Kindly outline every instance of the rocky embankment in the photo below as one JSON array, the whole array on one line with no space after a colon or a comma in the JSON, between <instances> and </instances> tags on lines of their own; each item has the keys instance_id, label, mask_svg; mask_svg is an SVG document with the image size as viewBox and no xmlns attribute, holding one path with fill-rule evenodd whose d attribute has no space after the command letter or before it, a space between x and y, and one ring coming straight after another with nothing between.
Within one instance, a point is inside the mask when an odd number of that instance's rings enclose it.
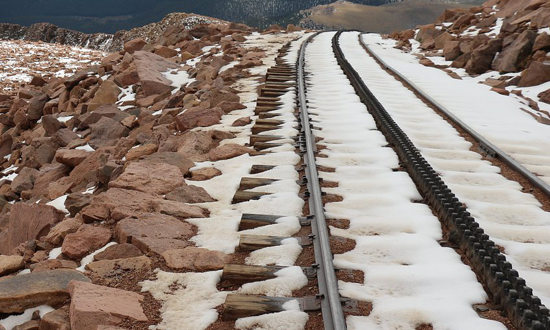
<instances>
[{"instance_id":1,"label":"rocky embankment","mask_svg":"<svg viewBox=\"0 0 550 330\"><path fill-rule=\"evenodd\" d=\"M526 87L537 86L550 81L550 3L545 0L489 0L481 6L468 9L447 9L435 24L420 26L415 30L408 30L391 34L390 37L398 40L397 47L407 51L418 52L421 63L428 66L434 66L445 70L454 77L459 78L460 69L473 76L496 72L483 82L494 87L494 91L504 94L510 93L510 87ZM538 94L540 101L550 103L550 89ZM530 107L535 111L539 111L538 107L532 99L527 98ZM521 91L511 91L521 96Z\"/></svg>"},{"instance_id":2,"label":"rocky embankment","mask_svg":"<svg viewBox=\"0 0 550 330\"><path fill-rule=\"evenodd\" d=\"M170 13L163 20L140 27L135 28L128 31L123 30L113 34L98 33L88 34L73 30L65 29L49 23L37 23L27 27L15 24L7 23L0 23L0 39L12 40L41 41L51 43L88 48L110 52L121 50L125 42L139 37L148 42L155 42L168 28L173 29L191 29L195 26L200 24L221 23L229 23L220 20L200 15L181 13Z\"/></svg>"},{"instance_id":3,"label":"rocky embankment","mask_svg":"<svg viewBox=\"0 0 550 330\"><path fill-rule=\"evenodd\" d=\"M262 65L267 50L245 43L246 39L261 40L262 35L241 24L198 24L191 29L173 27L165 30L154 43L138 38L125 43L123 49L102 59L100 64L80 70L68 78L37 78L20 88L15 95L0 95L0 306L0 323L10 327L24 323L16 329L42 328L49 329L113 329L117 327L143 329L160 322L160 304L148 293L141 293L138 282L155 277L153 268L199 271L220 269L228 257L223 253L195 247L191 239L197 232L197 227L183 219L208 217L209 210L196 204L214 200L206 190L187 182L205 180L220 175L220 171L212 167L192 168L196 162L223 160L255 151L243 145L221 141L236 137L232 131L207 128L219 124L223 116L235 110L245 108L233 84L244 79L257 80L252 69ZM235 119L232 128L250 124L250 117ZM255 86L247 93L255 93Z\"/></svg>"}]
</instances>

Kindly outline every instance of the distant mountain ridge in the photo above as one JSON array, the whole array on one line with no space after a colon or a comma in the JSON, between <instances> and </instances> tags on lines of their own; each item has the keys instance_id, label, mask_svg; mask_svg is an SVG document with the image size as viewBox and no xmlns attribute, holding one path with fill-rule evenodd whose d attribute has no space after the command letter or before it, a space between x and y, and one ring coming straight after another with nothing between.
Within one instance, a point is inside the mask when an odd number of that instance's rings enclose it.
<instances>
[{"instance_id":1,"label":"distant mountain ridge","mask_svg":"<svg viewBox=\"0 0 550 330\"><path fill-rule=\"evenodd\" d=\"M198 0L101 0L88 1L84 0L20 0L16 2L7 0L0 0L0 22L13 23L28 26L35 23L48 22L63 28L75 30L87 33L114 33L120 30L127 30L161 20L167 13L178 12L196 13L203 15L246 24L252 26L263 28L273 24L280 24L297 23L300 18L297 14L301 11L316 6L332 3L336 0ZM404 0L352 0L356 3L376 6L389 3L400 2Z\"/></svg>"}]
</instances>

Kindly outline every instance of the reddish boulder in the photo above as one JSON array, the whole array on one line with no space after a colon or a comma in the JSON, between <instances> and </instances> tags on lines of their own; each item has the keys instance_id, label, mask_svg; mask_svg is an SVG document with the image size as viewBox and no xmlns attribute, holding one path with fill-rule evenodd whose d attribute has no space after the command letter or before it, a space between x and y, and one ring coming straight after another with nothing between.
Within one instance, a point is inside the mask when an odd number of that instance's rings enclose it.
<instances>
[{"instance_id":1,"label":"reddish boulder","mask_svg":"<svg viewBox=\"0 0 550 330\"><path fill-rule=\"evenodd\" d=\"M137 219L133 218L124 219L117 223L115 231L117 239L119 243L131 243L145 253L151 251L160 254L169 249L180 248L186 247L191 244L187 241L195 235L195 229L193 225L170 216L157 214L145 214Z\"/></svg>"},{"instance_id":2,"label":"reddish boulder","mask_svg":"<svg viewBox=\"0 0 550 330\"><path fill-rule=\"evenodd\" d=\"M215 168L211 167L209 168L204 168L192 171L191 172L191 180L196 181L203 181L211 179L222 174L222 172Z\"/></svg>"},{"instance_id":3,"label":"reddish boulder","mask_svg":"<svg viewBox=\"0 0 550 330\"><path fill-rule=\"evenodd\" d=\"M72 259L79 259L92 252L102 247L108 243L111 237L111 232L109 229L102 227L83 224L75 233L68 234L65 238L62 245L62 253L66 256Z\"/></svg>"},{"instance_id":4,"label":"reddish boulder","mask_svg":"<svg viewBox=\"0 0 550 330\"><path fill-rule=\"evenodd\" d=\"M143 297L139 294L133 292L86 283L73 281L68 287L71 298L70 313L71 328L82 330L96 330L99 325L117 325L121 323L126 319L144 322L148 320L143 311L141 304Z\"/></svg>"},{"instance_id":5,"label":"reddish boulder","mask_svg":"<svg viewBox=\"0 0 550 330\"><path fill-rule=\"evenodd\" d=\"M516 72L525 67L528 57L531 53L534 41L537 35L535 31L529 30L525 30L520 35L515 38L513 42L500 53L495 59L492 66L494 70L501 72Z\"/></svg>"},{"instance_id":6,"label":"reddish boulder","mask_svg":"<svg viewBox=\"0 0 550 330\"><path fill-rule=\"evenodd\" d=\"M129 135L129 129L121 124L119 122L108 117L102 117L99 121L94 124L90 125L91 130L89 144L95 149L106 146L111 146L116 145L120 138Z\"/></svg>"},{"instance_id":7,"label":"reddish boulder","mask_svg":"<svg viewBox=\"0 0 550 330\"><path fill-rule=\"evenodd\" d=\"M43 113L43 110L44 106L49 99L47 95L48 94L41 94L36 96L35 96L29 100L29 104L27 110L27 118L30 120L37 120L41 118Z\"/></svg>"},{"instance_id":8,"label":"reddish boulder","mask_svg":"<svg viewBox=\"0 0 550 330\"><path fill-rule=\"evenodd\" d=\"M8 222L7 230L1 234L5 236L0 238L3 243L0 246L0 254L8 254L21 243L34 239L38 239L47 234L52 226L63 219L65 215L53 207L42 204L28 204L19 202L12 205Z\"/></svg>"},{"instance_id":9,"label":"reddish boulder","mask_svg":"<svg viewBox=\"0 0 550 330\"><path fill-rule=\"evenodd\" d=\"M92 111L103 105L111 105L115 103L118 99L121 90L113 81L107 80L102 83L99 87L94 96L88 105L88 111Z\"/></svg>"},{"instance_id":10,"label":"reddish boulder","mask_svg":"<svg viewBox=\"0 0 550 330\"><path fill-rule=\"evenodd\" d=\"M19 172L16 178L12 181L11 186L12 191L18 194L26 190L30 190L34 187L34 183L40 172L34 168L26 167Z\"/></svg>"},{"instance_id":11,"label":"reddish boulder","mask_svg":"<svg viewBox=\"0 0 550 330\"><path fill-rule=\"evenodd\" d=\"M80 283L89 282L89 279L80 272L75 270L60 270L55 270L14 276L0 281L0 313L21 313L30 308L42 305L47 305L54 306L63 304L69 298L68 287L69 283Z\"/></svg>"},{"instance_id":12,"label":"reddish boulder","mask_svg":"<svg viewBox=\"0 0 550 330\"><path fill-rule=\"evenodd\" d=\"M201 187L190 185L184 185L166 194L166 199L179 202L186 203L199 203L212 202L217 201L211 197L205 189Z\"/></svg>"},{"instance_id":13,"label":"reddish boulder","mask_svg":"<svg viewBox=\"0 0 550 330\"><path fill-rule=\"evenodd\" d=\"M24 261L24 257L17 255L0 255L0 276L3 276L14 272L19 270L23 268L25 264Z\"/></svg>"},{"instance_id":14,"label":"reddish boulder","mask_svg":"<svg viewBox=\"0 0 550 330\"><path fill-rule=\"evenodd\" d=\"M186 131L196 127L205 127L220 123L223 112L220 108L216 107L217 108L204 109L200 108L190 109L181 114L176 117L176 125L179 131Z\"/></svg>"},{"instance_id":15,"label":"reddish boulder","mask_svg":"<svg viewBox=\"0 0 550 330\"><path fill-rule=\"evenodd\" d=\"M498 39L493 39L486 44L481 46L477 48L473 51L469 60L465 67L466 71L471 74L480 74L485 72L490 69L491 69L491 65L495 56L495 54L501 50L502 40Z\"/></svg>"},{"instance_id":16,"label":"reddish boulder","mask_svg":"<svg viewBox=\"0 0 550 330\"><path fill-rule=\"evenodd\" d=\"M228 159L236 157L244 154L253 152L253 150L247 147L235 144L226 144L221 146L217 147L209 152L208 156L211 161L215 161Z\"/></svg>"},{"instance_id":17,"label":"reddish boulder","mask_svg":"<svg viewBox=\"0 0 550 330\"><path fill-rule=\"evenodd\" d=\"M233 122L232 125L233 127L237 127L249 125L252 121L250 117L241 117Z\"/></svg>"},{"instance_id":18,"label":"reddish boulder","mask_svg":"<svg viewBox=\"0 0 550 330\"><path fill-rule=\"evenodd\" d=\"M142 49L147 43L146 41L141 38L137 38L124 43L123 47L125 51L132 54L133 53Z\"/></svg>"},{"instance_id":19,"label":"reddish boulder","mask_svg":"<svg viewBox=\"0 0 550 330\"><path fill-rule=\"evenodd\" d=\"M89 156L89 152L83 150L71 149L57 149L55 156L55 160L61 163L70 167L76 167Z\"/></svg>"},{"instance_id":20,"label":"reddish boulder","mask_svg":"<svg viewBox=\"0 0 550 330\"><path fill-rule=\"evenodd\" d=\"M171 58L179 54L178 53L176 50L165 46L160 46L160 45L154 47L154 53L162 57L167 58Z\"/></svg>"},{"instance_id":21,"label":"reddish boulder","mask_svg":"<svg viewBox=\"0 0 550 330\"><path fill-rule=\"evenodd\" d=\"M157 152L152 154L145 157L140 161L144 162L148 162L152 164L159 164L163 163L172 165L178 167L182 175L189 173L189 169L194 166L194 162L184 155L184 154L176 152L170 152L164 151L166 152Z\"/></svg>"},{"instance_id":22,"label":"reddish boulder","mask_svg":"<svg viewBox=\"0 0 550 330\"><path fill-rule=\"evenodd\" d=\"M67 305L61 308L45 314L40 321L40 326L39 330L70 330L69 309Z\"/></svg>"},{"instance_id":23,"label":"reddish boulder","mask_svg":"<svg viewBox=\"0 0 550 330\"><path fill-rule=\"evenodd\" d=\"M69 269L74 270L79 266L76 262L71 260L57 259L53 259L49 260L45 260L31 265L30 267L32 272L34 273L54 270L57 269Z\"/></svg>"},{"instance_id":24,"label":"reddish boulder","mask_svg":"<svg viewBox=\"0 0 550 330\"><path fill-rule=\"evenodd\" d=\"M116 259L95 261L86 265L86 269L95 275L101 277L108 282L116 281L118 277L131 273L142 272L151 270L151 259L142 255L141 256L135 257Z\"/></svg>"},{"instance_id":25,"label":"reddish boulder","mask_svg":"<svg viewBox=\"0 0 550 330\"><path fill-rule=\"evenodd\" d=\"M69 218L60 222L53 227L50 231L46 237L46 241L55 246L60 245L67 234L74 233L79 229L82 224L82 220L75 218Z\"/></svg>"},{"instance_id":26,"label":"reddish boulder","mask_svg":"<svg viewBox=\"0 0 550 330\"><path fill-rule=\"evenodd\" d=\"M89 127L93 124L97 122L103 117L107 117L119 122L126 118L130 116L129 114L122 111L118 109L117 105L104 105L92 111L87 113L79 117L80 122L79 129L85 129Z\"/></svg>"},{"instance_id":27,"label":"reddish boulder","mask_svg":"<svg viewBox=\"0 0 550 330\"><path fill-rule=\"evenodd\" d=\"M150 162L139 162L131 162L125 169L123 173L115 180L109 183L109 187L114 188L120 188L136 190L156 194L164 194L173 190L178 187L184 185L184 179L178 167L164 163L159 163L155 164Z\"/></svg>"},{"instance_id":28,"label":"reddish boulder","mask_svg":"<svg viewBox=\"0 0 550 330\"><path fill-rule=\"evenodd\" d=\"M222 269L226 263L228 263L231 259L230 255L217 251L213 251L203 248L187 247L183 249L172 249L164 251L162 255L169 267L175 269L182 269L201 272Z\"/></svg>"},{"instance_id":29,"label":"reddish boulder","mask_svg":"<svg viewBox=\"0 0 550 330\"><path fill-rule=\"evenodd\" d=\"M538 94L538 97L542 103L543 102L550 104L550 89L547 90L542 92Z\"/></svg>"},{"instance_id":30,"label":"reddish boulder","mask_svg":"<svg viewBox=\"0 0 550 330\"><path fill-rule=\"evenodd\" d=\"M98 261L103 260L108 260L138 257L144 254L134 245L127 243L123 243L121 244L117 244L109 246L108 248L94 256L94 260Z\"/></svg>"},{"instance_id":31,"label":"reddish boulder","mask_svg":"<svg viewBox=\"0 0 550 330\"><path fill-rule=\"evenodd\" d=\"M134 54L134 60L139 78L141 82L141 86L145 96L157 95L161 95L172 90L174 87L171 86L172 82L165 77L162 73L167 71L170 69L174 69L178 68L178 65L169 61L162 57L149 52L141 51L136 51Z\"/></svg>"},{"instance_id":32,"label":"reddish boulder","mask_svg":"<svg viewBox=\"0 0 550 330\"><path fill-rule=\"evenodd\" d=\"M158 149L158 145L153 143L149 143L147 144L134 147L127 152L125 157L127 161L130 161L138 159L142 157L143 156L149 155L156 152Z\"/></svg>"},{"instance_id":33,"label":"reddish boulder","mask_svg":"<svg viewBox=\"0 0 550 330\"><path fill-rule=\"evenodd\" d=\"M543 50L547 52L550 51L550 34L549 34L545 32L543 33L538 35L536 39L535 40L533 47L533 52L540 50Z\"/></svg>"},{"instance_id":34,"label":"reddish boulder","mask_svg":"<svg viewBox=\"0 0 550 330\"><path fill-rule=\"evenodd\" d=\"M539 62L531 62L528 68L522 72L521 76L521 80L519 82L518 87L526 87L538 85L542 84L550 80L550 64L547 64Z\"/></svg>"},{"instance_id":35,"label":"reddish boulder","mask_svg":"<svg viewBox=\"0 0 550 330\"><path fill-rule=\"evenodd\" d=\"M453 61L461 55L460 46L460 42L458 41L448 41L445 45L443 49L443 54L445 58L446 61Z\"/></svg>"}]
</instances>

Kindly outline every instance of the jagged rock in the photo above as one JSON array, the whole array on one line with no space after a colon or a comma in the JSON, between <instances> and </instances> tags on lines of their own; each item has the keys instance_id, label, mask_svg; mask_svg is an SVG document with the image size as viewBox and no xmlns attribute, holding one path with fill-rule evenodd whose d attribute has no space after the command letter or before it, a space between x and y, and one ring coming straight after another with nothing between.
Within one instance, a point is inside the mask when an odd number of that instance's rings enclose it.
<instances>
[{"instance_id":1,"label":"jagged rock","mask_svg":"<svg viewBox=\"0 0 550 330\"><path fill-rule=\"evenodd\" d=\"M138 257L144 255L135 245L127 243L123 243L121 244L117 244L109 246L108 248L94 256L94 260L98 261L103 260L108 260L128 258Z\"/></svg>"},{"instance_id":2,"label":"jagged rock","mask_svg":"<svg viewBox=\"0 0 550 330\"><path fill-rule=\"evenodd\" d=\"M89 154L89 156L72 170L69 175L71 180L73 183L72 187L72 191L78 191L83 189L89 184L96 185L100 180L99 178L100 174L98 170L106 164L109 158L109 154L105 152L99 150Z\"/></svg>"},{"instance_id":3,"label":"jagged rock","mask_svg":"<svg viewBox=\"0 0 550 330\"><path fill-rule=\"evenodd\" d=\"M211 179L214 177L221 175L222 173L221 171L215 168L209 167L211 168L204 168L192 171L191 172L191 180L196 181L203 181Z\"/></svg>"},{"instance_id":4,"label":"jagged rock","mask_svg":"<svg viewBox=\"0 0 550 330\"><path fill-rule=\"evenodd\" d=\"M179 141L177 152L184 154L188 158L194 161L203 161L207 159L207 155L209 151L218 146L221 140L232 137L232 134L218 131L206 131L196 132L190 131L182 135Z\"/></svg>"},{"instance_id":5,"label":"jagged rock","mask_svg":"<svg viewBox=\"0 0 550 330\"><path fill-rule=\"evenodd\" d=\"M458 41L448 41L445 45L443 49L443 54L445 58L446 61L453 61L458 58L461 54L460 46L460 42Z\"/></svg>"},{"instance_id":6,"label":"jagged rock","mask_svg":"<svg viewBox=\"0 0 550 330\"><path fill-rule=\"evenodd\" d=\"M217 251L213 251L203 248L187 247L183 249L172 249L164 251L162 255L169 267L175 269L182 269L201 272L222 269L226 263L230 261L231 257L224 253Z\"/></svg>"},{"instance_id":7,"label":"jagged rock","mask_svg":"<svg viewBox=\"0 0 550 330\"><path fill-rule=\"evenodd\" d=\"M60 222L53 227L45 238L47 242L51 243L53 245L57 246L61 244L66 235L76 232L82 224L82 220L75 218L69 218Z\"/></svg>"},{"instance_id":8,"label":"jagged rock","mask_svg":"<svg viewBox=\"0 0 550 330\"><path fill-rule=\"evenodd\" d=\"M133 64L128 67L128 68L121 72L116 74L113 79L119 85L123 87L127 87L128 86L133 85L139 82L139 76L136 68L134 64Z\"/></svg>"},{"instance_id":9,"label":"jagged rock","mask_svg":"<svg viewBox=\"0 0 550 330\"><path fill-rule=\"evenodd\" d=\"M32 78L29 84L34 86L41 87L45 85L46 83L46 81L41 77L37 75L32 75Z\"/></svg>"},{"instance_id":10,"label":"jagged rock","mask_svg":"<svg viewBox=\"0 0 550 330\"><path fill-rule=\"evenodd\" d=\"M82 210L82 215L85 221L102 221L110 218L116 221L129 217L138 217L153 212L157 212L179 218L200 218L208 215L207 211L199 207L162 199L160 197L138 191L115 188L111 188L106 192L95 196L93 202L88 206Z\"/></svg>"},{"instance_id":11,"label":"jagged rock","mask_svg":"<svg viewBox=\"0 0 550 330\"><path fill-rule=\"evenodd\" d=\"M182 131L186 131L196 127L205 127L220 123L223 112L220 108L216 107L215 108L203 109L200 108L190 109L179 115L175 119L178 130Z\"/></svg>"},{"instance_id":12,"label":"jagged rock","mask_svg":"<svg viewBox=\"0 0 550 330\"><path fill-rule=\"evenodd\" d=\"M40 272L49 271L57 269L75 269L79 266L76 262L71 260L57 259L52 259L50 260L45 260L34 264L30 266L32 273Z\"/></svg>"},{"instance_id":13,"label":"jagged rock","mask_svg":"<svg viewBox=\"0 0 550 330\"><path fill-rule=\"evenodd\" d=\"M149 155L155 153L158 149L158 145L151 143L135 147L129 150L126 154L126 160L129 161L138 159L143 156Z\"/></svg>"},{"instance_id":14,"label":"jagged rock","mask_svg":"<svg viewBox=\"0 0 550 330\"><path fill-rule=\"evenodd\" d=\"M66 147L70 144L72 144L74 148L75 147L80 146L86 144L84 140L80 139L78 135L74 132L71 130L66 128L62 128L57 131L54 136L54 141L57 143L62 147Z\"/></svg>"},{"instance_id":15,"label":"jagged rock","mask_svg":"<svg viewBox=\"0 0 550 330\"><path fill-rule=\"evenodd\" d=\"M57 149L55 156L55 160L61 163L70 167L76 167L89 156L89 152L83 150L71 149Z\"/></svg>"},{"instance_id":16,"label":"jagged rock","mask_svg":"<svg viewBox=\"0 0 550 330\"><path fill-rule=\"evenodd\" d=\"M491 68L491 65L496 53L501 50L502 40L500 39L495 39L488 42L488 43L477 48L473 51L469 60L465 67L466 71L471 74L480 74L485 72Z\"/></svg>"},{"instance_id":17,"label":"jagged rock","mask_svg":"<svg viewBox=\"0 0 550 330\"><path fill-rule=\"evenodd\" d=\"M24 266L24 257L17 255L0 255L0 276L4 276L4 275L12 273L23 268Z\"/></svg>"},{"instance_id":18,"label":"jagged rock","mask_svg":"<svg viewBox=\"0 0 550 330\"><path fill-rule=\"evenodd\" d=\"M133 53L136 51L142 50L143 48L147 43L146 41L141 38L137 38L124 43L123 47L125 51L129 53Z\"/></svg>"},{"instance_id":19,"label":"jagged rock","mask_svg":"<svg viewBox=\"0 0 550 330\"><path fill-rule=\"evenodd\" d=\"M111 233L109 229L102 227L83 224L75 233L67 234L62 245L62 253L66 256L72 259L79 259L92 252L102 247L108 243L111 237Z\"/></svg>"},{"instance_id":20,"label":"jagged rock","mask_svg":"<svg viewBox=\"0 0 550 330\"><path fill-rule=\"evenodd\" d=\"M494 70L502 72L516 72L524 67L528 56L531 54L532 47L537 34L535 31L530 30L526 30L515 38L511 45L505 48L495 59L492 66Z\"/></svg>"},{"instance_id":21,"label":"jagged rock","mask_svg":"<svg viewBox=\"0 0 550 330\"><path fill-rule=\"evenodd\" d=\"M543 102L550 104L550 89L547 90L542 92L538 94L538 97L542 103Z\"/></svg>"},{"instance_id":22,"label":"jagged rock","mask_svg":"<svg viewBox=\"0 0 550 330\"><path fill-rule=\"evenodd\" d=\"M194 227L190 224L179 220L173 217L165 215L145 214L137 219L131 218L124 219L117 223L115 231L117 239L119 243L130 243L136 246L145 253L151 251L160 254L169 249L186 247L191 244L188 241L195 233Z\"/></svg>"},{"instance_id":23,"label":"jagged rock","mask_svg":"<svg viewBox=\"0 0 550 330\"><path fill-rule=\"evenodd\" d=\"M142 309L141 303L143 296L133 292L86 283L73 281L69 285L69 290L71 298L70 313L71 328L82 330L96 330L99 325L117 325L126 319L137 321L146 321L148 320Z\"/></svg>"},{"instance_id":24,"label":"jagged rock","mask_svg":"<svg viewBox=\"0 0 550 330\"><path fill-rule=\"evenodd\" d=\"M12 181L11 186L12 191L19 194L26 190L30 190L34 187L34 183L40 172L34 168L26 167L21 170L16 178Z\"/></svg>"},{"instance_id":25,"label":"jagged rock","mask_svg":"<svg viewBox=\"0 0 550 330\"><path fill-rule=\"evenodd\" d=\"M470 25L471 22L475 20L475 15L471 13L466 13L461 15L455 20L453 24L450 28L452 30L461 30L467 26Z\"/></svg>"},{"instance_id":26,"label":"jagged rock","mask_svg":"<svg viewBox=\"0 0 550 330\"><path fill-rule=\"evenodd\" d=\"M166 195L166 199L180 202L185 203L201 203L217 201L211 197L205 189L201 187L190 185L184 185L172 191Z\"/></svg>"},{"instance_id":27,"label":"jagged rock","mask_svg":"<svg viewBox=\"0 0 550 330\"><path fill-rule=\"evenodd\" d=\"M79 82L87 78L88 77L88 73L87 72L83 70L76 73L75 74L64 81L64 84L67 89L70 89L77 85Z\"/></svg>"},{"instance_id":28,"label":"jagged rock","mask_svg":"<svg viewBox=\"0 0 550 330\"><path fill-rule=\"evenodd\" d=\"M528 68L522 72L521 76L521 80L519 82L518 87L526 87L539 85L544 83L550 80L550 64L548 64L537 62L531 62Z\"/></svg>"},{"instance_id":29,"label":"jagged rock","mask_svg":"<svg viewBox=\"0 0 550 330\"><path fill-rule=\"evenodd\" d=\"M29 120L37 120L41 118L43 113L43 110L44 106L48 100L48 98L47 94L40 94L30 99L27 111L27 116Z\"/></svg>"},{"instance_id":30,"label":"jagged rock","mask_svg":"<svg viewBox=\"0 0 550 330\"><path fill-rule=\"evenodd\" d=\"M143 255L135 257L116 259L95 261L86 265L86 269L98 276L108 280L109 279L127 273L131 273L143 271L151 271L151 259Z\"/></svg>"},{"instance_id":31,"label":"jagged rock","mask_svg":"<svg viewBox=\"0 0 550 330\"><path fill-rule=\"evenodd\" d=\"M165 194L184 184L184 180L178 167L164 163L153 164L155 163L141 162L133 162L128 165L120 176L116 180L109 182L109 187L114 188L120 188L129 189L158 194Z\"/></svg>"},{"instance_id":32,"label":"jagged rock","mask_svg":"<svg viewBox=\"0 0 550 330\"><path fill-rule=\"evenodd\" d=\"M46 115L42 117L42 125L46 133L46 136L53 136L57 131L63 127L63 126L54 116L50 115Z\"/></svg>"},{"instance_id":33,"label":"jagged rock","mask_svg":"<svg viewBox=\"0 0 550 330\"><path fill-rule=\"evenodd\" d=\"M85 129L89 127L93 124L97 122L103 117L107 117L119 122L130 115L118 109L117 105L104 105L99 107L93 111L80 116L80 122L79 129Z\"/></svg>"},{"instance_id":34,"label":"jagged rock","mask_svg":"<svg viewBox=\"0 0 550 330\"><path fill-rule=\"evenodd\" d=\"M171 48L164 46L160 46L160 45L154 47L154 53L162 57L167 58L171 58L175 56L177 56L178 52L175 50Z\"/></svg>"},{"instance_id":35,"label":"jagged rock","mask_svg":"<svg viewBox=\"0 0 550 330\"><path fill-rule=\"evenodd\" d=\"M47 165L41 168L37 178L36 178L32 192L32 195L36 197L43 196L48 196L49 192L49 187L52 183L56 182L67 175L70 170L71 169L62 164L53 164Z\"/></svg>"},{"instance_id":36,"label":"jagged rock","mask_svg":"<svg viewBox=\"0 0 550 330\"><path fill-rule=\"evenodd\" d=\"M189 169L194 166L194 162L192 161L182 153L176 152L168 152L157 152L147 156L142 159L142 162L148 162L152 164L156 164L163 163L172 165L178 167L182 175L189 173Z\"/></svg>"},{"instance_id":37,"label":"jagged rock","mask_svg":"<svg viewBox=\"0 0 550 330\"><path fill-rule=\"evenodd\" d=\"M12 330L39 330L40 322L37 320L31 320L26 322L25 322L12 328Z\"/></svg>"},{"instance_id":38,"label":"jagged rock","mask_svg":"<svg viewBox=\"0 0 550 330\"><path fill-rule=\"evenodd\" d=\"M20 244L29 240L37 239L48 234L50 227L62 220L64 218L64 214L51 206L40 204L28 204L19 202L12 205L10 212L9 221L6 231L0 233L0 241L3 242L0 246L0 254L8 254Z\"/></svg>"},{"instance_id":39,"label":"jagged rock","mask_svg":"<svg viewBox=\"0 0 550 330\"><path fill-rule=\"evenodd\" d=\"M141 51L136 51L134 54L134 62L136 66L137 72L141 82L141 86L145 96L156 95L161 95L172 90L174 87L170 86L173 83L166 78L161 74L171 69L177 69L178 65L165 59L162 57L149 52Z\"/></svg>"},{"instance_id":40,"label":"jagged rock","mask_svg":"<svg viewBox=\"0 0 550 330\"><path fill-rule=\"evenodd\" d=\"M549 51L550 51L550 34L549 34L545 32L540 34L536 37L533 47L533 52L540 50Z\"/></svg>"},{"instance_id":41,"label":"jagged rock","mask_svg":"<svg viewBox=\"0 0 550 330\"><path fill-rule=\"evenodd\" d=\"M434 45L436 49L443 49L447 43L454 40L454 37L450 34L447 32L443 32L434 39Z\"/></svg>"},{"instance_id":42,"label":"jagged rock","mask_svg":"<svg viewBox=\"0 0 550 330\"><path fill-rule=\"evenodd\" d=\"M120 88L112 81L108 80L101 83L93 98L90 102L88 106L88 111L92 111L98 108L103 105L111 105L115 103L118 99L118 95L120 94Z\"/></svg>"},{"instance_id":43,"label":"jagged rock","mask_svg":"<svg viewBox=\"0 0 550 330\"><path fill-rule=\"evenodd\" d=\"M244 109L247 107L239 102L235 102L223 101L217 105L223 112L227 114L235 110Z\"/></svg>"},{"instance_id":44,"label":"jagged rock","mask_svg":"<svg viewBox=\"0 0 550 330\"><path fill-rule=\"evenodd\" d=\"M247 147L235 144L224 144L226 145L219 146L213 149L209 152L208 156L211 161L215 161L228 159L236 157L244 154L253 152L253 150Z\"/></svg>"},{"instance_id":45,"label":"jagged rock","mask_svg":"<svg viewBox=\"0 0 550 330\"><path fill-rule=\"evenodd\" d=\"M117 121L108 117L101 117L97 123L90 125L91 130L89 144L95 149L106 146L112 146L116 144L121 137L126 137L129 133L128 128L124 126Z\"/></svg>"},{"instance_id":46,"label":"jagged rock","mask_svg":"<svg viewBox=\"0 0 550 330\"><path fill-rule=\"evenodd\" d=\"M69 297L68 288L69 282L76 283L90 282L81 272L74 270L54 270L42 272L20 275L5 279L0 282L0 313L21 313L30 308L45 305L55 306L64 303Z\"/></svg>"},{"instance_id":47,"label":"jagged rock","mask_svg":"<svg viewBox=\"0 0 550 330\"><path fill-rule=\"evenodd\" d=\"M41 319L40 324L40 330L70 330L69 307L65 305L64 307L45 314Z\"/></svg>"}]
</instances>

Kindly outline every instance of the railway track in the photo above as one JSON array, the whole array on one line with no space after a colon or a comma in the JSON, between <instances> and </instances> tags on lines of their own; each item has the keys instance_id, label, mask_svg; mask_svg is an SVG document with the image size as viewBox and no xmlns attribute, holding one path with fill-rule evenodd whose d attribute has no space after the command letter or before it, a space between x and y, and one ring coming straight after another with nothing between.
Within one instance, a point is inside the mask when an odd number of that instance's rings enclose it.
<instances>
[{"instance_id":1,"label":"railway track","mask_svg":"<svg viewBox=\"0 0 550 330\"><path fill-rule=\"evenodd\" d=\"M289 310L289 304L294 304L292 308L312 314L321 311L324 329L361 328L365 326L393 327L385 317L389 314L433 311L441 316L400 316L404 324L394 323L395 327L417 322L416 327L445 327L448 321L457 329L462 325L500 329L502 324L484 319L474 312L472 301L482 304L486 292L497 309L504 313L509 326L519 329L550 329L550 315L549 311L501 251L501 247L488 235L467 207L442 179L447 173L431 165L424 155L425 149L420 150L368 87L340 45L341 31L333 35L325 33L310 36L299 48L295 66L289 63L289 47L285 47L268 74L256 108L257 119L249 144L259 151L268 153L284 145L285 137L270 133L280 129L284 122L279 119L279 110L291 94L297 101L297 135L293 137L296 149L302 158L297 170L301 173L298 182L307 207L299 219L301 226L311 228L308 235L294 237L303 248L313 245L314 264L301 266L301 270L316 287L315 294L297 297L263 296L236 293L227 295L223 313L225 319L235 319ZM285 266L228 264L224 269L221 282L246 283L275 279ZM396 283L400 284L388 295L422 297L421 290L442 291L426 294L426 306L412 306L419 301L400 301L401 297L387 300L388 304L395 303L400 306L371 306L372 311L358 311L358 301L370 301L369 293L386 290ZM235 204L269 195L254 189L273 183L277 179L253 177L241 179L241 187L232 200ZM291 237L241 235L240 249L251 251L282 244ZM275 224L281 217L294 215L245 214L241 218L240 230L245 230ZM335 255L330 250L330 233L358 241L353 251ZM359 283L348 283L339 278L337 269L360 269L370 283L370 291ZM510 160L501 150L480 138L479 144L506 161ZM343 195L343 200L323 205L323 194L328 191ZM325 219L350 219L348 228L329 227ZM339 182L337 189L321 188L322 179ZM525 172L527 179L544 192L544 183ZM258 165L250 169L253 175L273 168L268 165ZM403 215L410 217L410 222L390 222ZM334 55L324 55L329 38ZM467 265L463 264L449 246L460 252ZM451 294L460 295L460 291L465 291L456 304ZM357 40L357 46L365 51L366 45ZM368 187L378 190L360 195ZM389 277L401 277L390 284ZM465 127L469 133L476 136L471 128ZM437 239L442 231L446 239ZM411 251L397 251L398 246ZM360 316L368 316L366 323ZM515 169L525 170L521 165Z\"/></svg>"}]
</instances>

